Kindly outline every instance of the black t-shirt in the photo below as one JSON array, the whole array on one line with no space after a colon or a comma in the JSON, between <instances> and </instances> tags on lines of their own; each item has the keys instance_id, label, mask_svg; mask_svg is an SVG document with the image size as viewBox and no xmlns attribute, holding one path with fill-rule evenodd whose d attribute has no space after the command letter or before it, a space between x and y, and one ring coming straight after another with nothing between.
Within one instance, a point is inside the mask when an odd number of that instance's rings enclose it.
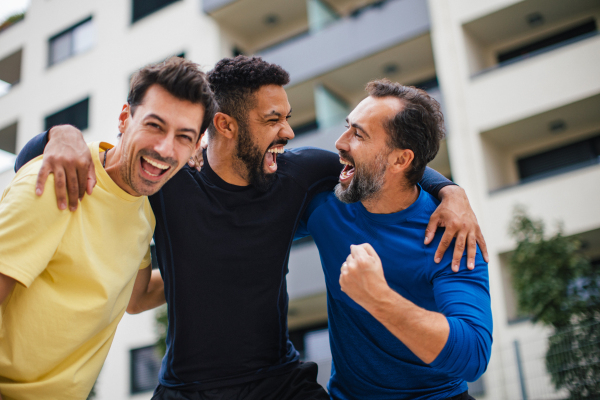
<instances>
[{"instance_id":1,"label":"black t-shirt","mask_svg":"<svg viewBox=\"0 0 600 400\"><path fill-rule=\"evenodd\" d=\"M266 192L260 192L252 186L240 187L226 183L213 171L206 160L201 172L185 167L149 199L156 217L155 241L159 266L165 282L165 294L169 309L169 323L166 354L160 373L160 384L190 390L201 390L240 383L284 372L298 361L298 354L288 339L287 322L288 297L285 277L288 271L289 252L300 217L314 194L334 187L340 171L338 156L328 151L304 148L287 151L278 156L278 171L272 187Z\"/></svg>"},{"instance_id":2,"label":"black t-shirt","mask_svg":"<svg viewBox=\"0 0 600 400\"><path fill-rule=\"evenodd\" d=\"M286 281L290 248L303 212L314 195L335 186L342 167L337 154L314 148L298 148L277 156L278 172L272 187L266 192L260 192L252 186L241 187L229 184L219 178L206 160L201 172L185 167L149 199L156 218L155 239L158 261L165 284L165 294L169 309L169 324L167 336L167 352L163 360L159 378L161 385L186 390L201 390L232 385L284 373L298 362L299 356L288 338L287 323L288 299ZM47 131L31 139L17 157L15 170L42 153L47 141ZM436 197L441 188L452 183L428 167L420 184L428 192Z\"/></svg>"}]
</instances>

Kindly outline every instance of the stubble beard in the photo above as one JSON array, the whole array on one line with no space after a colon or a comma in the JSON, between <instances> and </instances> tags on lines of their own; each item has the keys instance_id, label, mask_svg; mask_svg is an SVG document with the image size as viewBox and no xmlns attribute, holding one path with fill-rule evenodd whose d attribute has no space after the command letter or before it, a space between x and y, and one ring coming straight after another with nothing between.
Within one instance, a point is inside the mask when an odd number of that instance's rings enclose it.
<instances>
[{"instance_id":1,"label":"stubble beard","mask_svg":"<svg viewBox=\"0 0 600 400\"><path fill-rule=\"evenodd\" d=\"M348 204L362 201L375 200L379 195L384 183L385 174L387 166L386 155L380 154L372 163L355 166L355 171L351 181L345 189L339 182L334 189L335 196L341 201Z\"/></svg>"}]
</instances>

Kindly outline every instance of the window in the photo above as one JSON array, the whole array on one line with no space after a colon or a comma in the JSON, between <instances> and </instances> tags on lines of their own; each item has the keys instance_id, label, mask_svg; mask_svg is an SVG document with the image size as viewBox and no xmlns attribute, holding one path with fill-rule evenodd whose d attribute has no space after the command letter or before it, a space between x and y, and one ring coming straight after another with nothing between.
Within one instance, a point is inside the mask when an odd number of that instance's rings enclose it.
<instances>
[{"instance_id":1,"label":"window","mask_svg":"<svg viewBox=\"0 0 600 400\"><path fill-rule=\"evenodd\" d=\"M0 129L0 149L14 154L16 153L17 129L17 122Z\"/></svg>"},{"instance_id":2,"label":"window","mask_svg":"<svg viewBox=\"0 0 600 400\"><path fill-rule=\"evenodd\" d=\"M132 0L132 24L139 20L179 0Z\"/></svg>"},{"instance_id":3,"label":"window","mask_svg":"<svg viewBox=\"0 0 600 400\"><path fill-rule=\"evenodd\" d=\"M130 390L131 394L134 394L146 392L154 390L158 383L158 376L161 364L161 360L158 353L156 346L154 345L130 350L131 370L131 385Z\"/></svg>"},{"instance_id":4,"label":"window","mask_svg":"<svg viewBox=\"0 0 600 400\"><path fill-rule=\"evenodd\" d=\"M19 83L21 76L22 48L14 53L11 54L0 60L0 97L9 92L13 86Z\"/></svg>"},{"instance_id":5,"label":"window","mask_svg":"<svg viewBox=\"0 0 600 400\"><path fill-rule=\"evenodd\" d=\"M89 104L89 97L64 109L46 117L45 120L45 129L47 130L56 125L69 124L74 126L83 131L88 128Z\"/></svg>"},{"instance_id":6,"label":"window","mask_svg":"<svg viewBox=\"0 0 600 400\"><path fill-rule=\"evenodd\" d=\"M596 33L597 31L596 23L593 19L581 24L570 28L553 35L511 50L498 54L498 62L501 63L514 59L527 57L531 53L539 51L543 49L558 45L568 43L579 38L584 38Z\"/></svg>"},{"instance_id":7,"label":"window","mask_svg":"<svg viewBox=\"0 0 600 400\"><path fill-rule=\"evenodd\" d=\"M91 16L85 20L50 38L49 43L49 66L53 65L90 49L94 43L94 32Z\"/></svg>"},{"instance_id":8,"label":"window","mask_svg":"<svg viewBox=\"0 0 600 400\"><path fill-rule=\"evenodd\" d=\"M538 154L522 158L516 161L521 181L527 181L542 178L547 176L600 162L600 135L588 139L567 145Z\"/></svg>"}]
</instances>

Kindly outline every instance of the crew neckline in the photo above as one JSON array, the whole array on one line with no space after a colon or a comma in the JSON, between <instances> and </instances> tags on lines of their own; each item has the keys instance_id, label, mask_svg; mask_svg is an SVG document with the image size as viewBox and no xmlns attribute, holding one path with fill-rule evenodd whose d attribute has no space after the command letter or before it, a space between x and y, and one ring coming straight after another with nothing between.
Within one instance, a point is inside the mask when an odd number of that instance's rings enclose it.
<instances>
[{"instance_id":1,"label":"crew neckline","mask_svg":"<svg viewBox=\"0 0 600 400\"><path fill-rule=\"evenodd\" d=\"M203 173L210 182L222 189L229 191L239 192L249 190L254 187L251 185L242 186L231 184L222 179L211 167L208 161L207 152L204 148L203 153L204 164L200 172Z\"/></svg>"},{"instance_id":2,"label":"crew neckline","mask_svg":"<svg viewBox=\"0 0 600 400\"><path fill-rule=\"evenodd\" d=\"M425 192L418 183L417 187L419 191L419 196L410 206L403 210L389 214L384 214L372 213L367 210L361 202L358 202L358 210L368 219L381 224L395 224L403 222L416 215L419 213L425 204L426 198Z\"/></svg>"}]
</instances>

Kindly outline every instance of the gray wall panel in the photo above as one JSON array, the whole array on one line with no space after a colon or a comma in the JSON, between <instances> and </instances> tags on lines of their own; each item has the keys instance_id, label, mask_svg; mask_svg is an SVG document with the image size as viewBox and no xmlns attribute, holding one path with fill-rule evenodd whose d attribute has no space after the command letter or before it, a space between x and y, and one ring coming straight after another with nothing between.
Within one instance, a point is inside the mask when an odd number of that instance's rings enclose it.
<instances>
[{"instance_id":1,"label":"gray wall panel","mask_svg":"<svg viewBox=\"0 0 600 400\"><path fill-rule=\"evenodd\" d=\"M348 17L317 33L288 42L258 54L268 61L278 64L285 68L291 75L291 85L297 84L348 64L425 33L429 31L430 25L429 15L426 0L392 0L379 7L374 7L366 10L356 17Z\"/></svg>"}]
</instances>

